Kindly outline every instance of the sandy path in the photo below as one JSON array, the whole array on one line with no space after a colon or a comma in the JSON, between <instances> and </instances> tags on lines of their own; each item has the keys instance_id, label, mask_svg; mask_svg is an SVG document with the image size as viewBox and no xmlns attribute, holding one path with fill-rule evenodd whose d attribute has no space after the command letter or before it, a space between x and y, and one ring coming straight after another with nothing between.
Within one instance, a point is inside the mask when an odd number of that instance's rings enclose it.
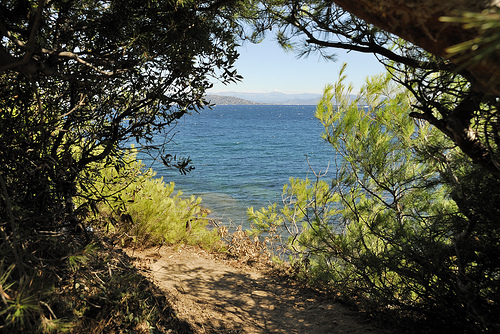
<instances>
[{"instance_id":1,"label":"sandy path","mask_svg":"<svg viewBox=\"0 0 500 334\"><path fill-rule=\"evenodd\" d=\"M274 278L250 267L239 264L235 261L222 260L199 249L188 247L177 249L163 247L159 252L152 250L128 252L135 260L136 265L144 270L146 274L165 292L180 319L187 321L192 325L196 333L307 333L315 334L336 333L371 333L375 334L387 333L373 326L341 304L330 301L314 293L301 290L287 283L279 282Z\"/></svg>"}]
</instances>

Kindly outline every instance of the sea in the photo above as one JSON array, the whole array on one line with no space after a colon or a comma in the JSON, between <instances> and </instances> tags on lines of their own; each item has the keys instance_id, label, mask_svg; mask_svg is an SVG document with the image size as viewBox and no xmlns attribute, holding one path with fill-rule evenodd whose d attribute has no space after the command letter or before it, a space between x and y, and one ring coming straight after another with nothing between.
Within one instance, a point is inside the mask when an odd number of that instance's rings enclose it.
<instances>
[{"instance_id":1,"label":"sea","mask_svg":"<svg viewBox=\"0 0 500 334\"><path fill-rule=\"evenodd\" d=\"M290 177L315 179L313 170L318 173L327 171L334 160L334 150L321 137L324 128L314 116L316 107L312 105L219 105L210 109L184 116L175 127L169 130L169 135L174 138L164 146L169 154L190 158L195 168L186 175L181 175L177 169L169 169L159 159L155 160L148 156L140 156L147 167L151 167L157 172L156 177L163 177L164 182L175 182L175 190L181 190L185 196L195 195L202 198L202 205L213 212L208 216L223 225L241 225L248 229L250 222L247 215L247 208L259 209L275 202L281 205L283 186L288 182Z\"/></svg>"}]
</instances>

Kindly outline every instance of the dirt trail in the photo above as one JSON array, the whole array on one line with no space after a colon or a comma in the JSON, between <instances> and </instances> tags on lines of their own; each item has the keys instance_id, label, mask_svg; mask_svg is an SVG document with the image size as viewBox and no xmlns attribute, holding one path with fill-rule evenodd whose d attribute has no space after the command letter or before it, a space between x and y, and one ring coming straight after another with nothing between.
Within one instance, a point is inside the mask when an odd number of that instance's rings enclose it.
<instances>
[{"instance_id":1,"label":"dirt trail","mask_svg":"<svg viewBox=\"0 0 500 334\"><path fill-rule=\"evenodd\" d=\"M278 333L317 334L334 333L377 334L388 333L375 327L343 305L329 300L314 293L302 290L288 283L279 282L276 278L250 267L234 261L223 260L196 248L186 247L176 249L163 247L159 252L155 250L135 251L127 250L128 254L135 258L135 263L165 292L180 319L187 321L192 325L196 333Z\"/></svg>"}]
</instances>

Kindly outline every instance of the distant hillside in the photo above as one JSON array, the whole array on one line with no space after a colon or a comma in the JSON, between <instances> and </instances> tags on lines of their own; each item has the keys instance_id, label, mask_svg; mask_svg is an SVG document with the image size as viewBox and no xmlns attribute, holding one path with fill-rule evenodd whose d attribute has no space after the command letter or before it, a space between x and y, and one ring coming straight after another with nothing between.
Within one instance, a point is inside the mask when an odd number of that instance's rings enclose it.
<instances>
[{"instance_id":1,"label":"distant hillside","mask_svg":"<svg viewBox=\"0 0 500 334\"><path fill-rule=\"evenodd\" d=\"M322 96L321 94L308 93L304 93L290 94L279 92L259 93L239 92L235 92L227 91L225 92L221 92L218 94L225 96L235 97L252 101L256 102L259 104L265 104L288 105L316 105L319 100Z\"/></svg>"},{"instance_id":2,"label":"distant hillside","mask_svg":"<svg viewBox=\"0 0 500 334\"><path fill-rule=\"evenodd\" d=\"M256 105L261 103L259 103L254 102L237 97L227 96L211 95L207 95L206 98L209 101L217 105Z\"/></svg>"},{"instance_id":3,"label":"distant hillside","mask_svg":"<svg viewBox=\"0 0 500 334\"><path fill-rule=\"evenodd\" d=\"M208 100L218 105L270 105L268 104L277 105L317 105L323 95L318 94L308 93L288 94L279 92L265 93L229 92L223 92L207 95ZM351 100L355 99L357 95L350 95Z\"/></svg>"}]
</instances>

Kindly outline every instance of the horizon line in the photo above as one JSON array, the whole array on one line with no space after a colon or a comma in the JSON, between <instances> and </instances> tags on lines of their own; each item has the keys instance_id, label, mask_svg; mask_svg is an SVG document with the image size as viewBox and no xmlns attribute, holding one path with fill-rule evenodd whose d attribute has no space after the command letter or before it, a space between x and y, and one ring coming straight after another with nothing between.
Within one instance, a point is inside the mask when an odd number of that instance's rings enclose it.
<instances>
[{"instance_id":1,"label":"horizon line","mask_svg":"<svg viewBox=\"0 0 500 334\"><path fill-rule=\"evenodd\" d=\"M254 94L267 94L278 93L290 95L295 94L310 94L323 95L323 92L319 92L301 91L291 92L274 90L272 91L265 91L267 92L262 91L258 92L254 91L242 91L229 90L225 91L216 91L212 92L207 90L207 94L214 94L233 93Z\"/></svg>"}]
</instances>

